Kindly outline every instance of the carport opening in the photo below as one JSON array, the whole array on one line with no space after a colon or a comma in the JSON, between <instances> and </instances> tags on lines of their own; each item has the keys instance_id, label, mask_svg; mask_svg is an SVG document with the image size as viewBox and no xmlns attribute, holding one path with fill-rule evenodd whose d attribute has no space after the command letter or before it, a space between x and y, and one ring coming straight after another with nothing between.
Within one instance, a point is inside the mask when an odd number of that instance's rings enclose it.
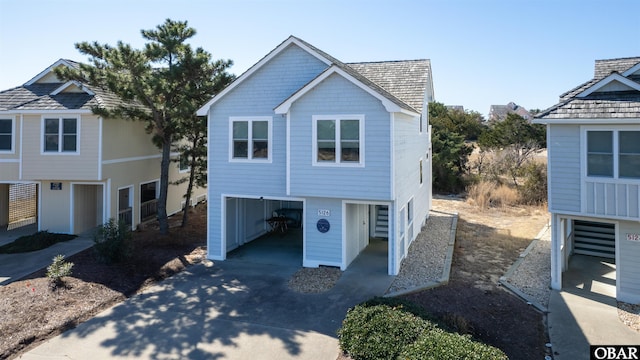
<instances>
[{"instance_id":1,"label":"carport opening","mask_svg":"<svg viewBox=\"0 0 640 360\"><path fill-rule=\"evenodd\" d=\"M248 261L258 263L288 266L302 266L303 260L303 240L302 221L303 203L298 201L246 198L226 198L225 214L226 218L226 234L227 258Z\"/></svg>"},{"instance_id":2,"label":"carport opening","mask_svg":"<svg viewBox=\"0 0 640 360\"><path fill-rule=\"evenodd\" d=\"M15 184L0 184L0 229L12 230L29 226L33 228L37 228L37 210L38 186L34 183L19 183Z\"/></svg>"},{"instance_id":3,"label":"carport opening","mask_svg":"<svg viewBox=\"0 0 640 360\"><path fill-rule=\"evenodd\" d=\"M571 255L568 260L568 266L562 278L563 288L579 290L615 298L616 294L615 234L615 224L578 220L573 220L570 227Z\"/></svg>"}]
</instances>

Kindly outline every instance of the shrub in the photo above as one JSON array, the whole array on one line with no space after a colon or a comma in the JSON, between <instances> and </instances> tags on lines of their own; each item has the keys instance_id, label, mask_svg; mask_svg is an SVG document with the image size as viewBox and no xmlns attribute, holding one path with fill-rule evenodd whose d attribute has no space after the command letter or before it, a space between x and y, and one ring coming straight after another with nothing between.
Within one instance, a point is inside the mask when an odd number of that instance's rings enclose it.
<instances>
[{"instance_id":1,"label":"shrub","mask_svg":"<svg viewBox=\"0 0 640 360\"><path fill-rule=\"evenodd\" d=\"M426 331L435 326L427 321L409 312L401 311L402 307L392 307L385 305L368 306L364 305L358 305L348 311L342 326L338 331L340 347L354 359L361 360L395 359L406 346L414 342Z\"/></svg>"},{"instance_id":2,"label":"shrub","mask_svg":"<svg viewBox=\"0 0 640 360\"><path fill-rule=\"evenodd\" d=\"M72 270L71 270L74 265L73 263L65 261L65 256L60 254L54 257L52 264L47 267L46 275L49 279L53 288L63 285L62 277L69 276L72 274Z\"/></svg>"},{"instance_id":3,"label":"shrub","mask_svg":"<svg viewBox=\"0 0 640 360\"><path fill-rule=\"evenodd\" d=\"M34 234L22 236L10 243L0 247L0 253L4 253L8 254L13 253L19 253L37 251L48 247L58 242L70 241L78 236L75 235L52 233L45 230L34 233Z\"/></svg>"},{"instance_id":4,"label":"shrub","mask_svg":"<svg viewBox=\"0 0 640 360\"><path fill-rule=\"evenodd\" d=\"M499 185L490 181L481 181L468 187L468 198L474 201L477 206L485 208L491 207L516 205L520 202L518 190L503 184Z\"/></svg>"},{"instance_id":5,"label":"shrub","mask_svg":"<svg viewBox=\"0 0 640 360\"><path fill-rule=\"evenodd\" d=\"M547 199L547 172L545 164L530 162L522 169L522 175L525 179L524 183L518 190L522 203L529 205L538 205L546 203Z\"/></svg>"},{"instance_id":6,"label":"shrub","mask_svg":"<svg viewBox=\"0 0 640 360\"><path fill-rule=\"evenodd\" d=\"M430 320L430 316L421 308L407 301L396 298L375 298L358 305L349 310L338 333L340 348L355 360L410 359L489 359L507 359L506 355L498 349L473 340L470 336L449 332ZM466 327L471 328L465 320ZM458 323L464 319L457 319Z\"/></svg>"},{"instance_id":7,"label":"shrub","mask_svg":"<svg viewBox=\"0 0 640 360\"><path fill-rule=\"evenodd\" d=\"M98 260L105 263L116 263L124 261L131 256L132 250L132 235L129 226L123 222L117 222L112 218L108 222L98 227L94 235L94 251Z\"/></svg>"},{"instance_id":8,"label":"shrub","mask_svg":"<svg viewBox=\"0 0 640 360\"><path fill-rule=\"evenodd\" d=\"M467 335L446 332L440 329L433 329L422 336L415 342L406 346L397 359L408 360L436 360L449 359L482 360L505 360L509 358L500 350L496 348L473 340Z\"/></svg>"}]
</instances>

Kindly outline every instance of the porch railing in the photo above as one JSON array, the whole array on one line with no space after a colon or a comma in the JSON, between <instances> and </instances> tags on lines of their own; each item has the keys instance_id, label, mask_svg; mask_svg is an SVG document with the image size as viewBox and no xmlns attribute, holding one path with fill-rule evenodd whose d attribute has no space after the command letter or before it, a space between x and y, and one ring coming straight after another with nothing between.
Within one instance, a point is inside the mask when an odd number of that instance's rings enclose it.
<instances>
[{"instance_id":1,"label":"porch railing","mask_svg":"<svg viewBox=\"0 0 640 360\"><path fill-rule=\"evenodd\" d=\"M141 203L140 207L141 207L140 217L142 222L149 220L153 218L154 218L157 213L157 199L152 200Z\"/></svg>"},{"instance_id":2,"label":"porch railing","mask_svg":"<svg viewBox=\"0 0 640 360\"><path fill-rule=\"evenodd\" d=\"M127 225L131 225L132 223L132 208L130 207L119 211L118 216L119 222L123 222Z\"/></svg>"}]
</instances>

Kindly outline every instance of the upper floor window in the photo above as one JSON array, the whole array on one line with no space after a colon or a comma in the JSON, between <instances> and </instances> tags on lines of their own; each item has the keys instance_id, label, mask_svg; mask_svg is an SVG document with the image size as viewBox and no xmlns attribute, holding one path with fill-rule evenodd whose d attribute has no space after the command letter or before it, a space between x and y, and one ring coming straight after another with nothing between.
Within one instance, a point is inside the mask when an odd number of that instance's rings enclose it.
<instances>
[{"instance_id":1,"label":"upper floor window","mask_svg":"<svg viewBox=\"0 0 640 360\"><path fill-rule=\"evenodd\" d=\"M0 119L0 152L13 152L13 136L14 138L13 131L14 126L13 123L13 119Z\"/></svg>"},{"instance_id":2,"label":"upper floor window","mask_svg":"<svg viewBox=\"0 0 640 360\"><path fill-rule=\"evenodd\" d=\"M346 116L313 116L313 153L314 164L318 164L363 165L363 140L364 116L360 115L348 115Z\"/></svg>"},{"instance_id":3,"label":"upper floor window","mask_svg":"<svg viewBox=\"0 0 640 360\"><path fill-rule=\"evenodd\" d=\"M640 179L640 131L610 130L602 131L587 131L587 176L619 178L631 178Z\"/></svg>"},{"instance_id":4,"label":"upper floor window","mask_svg":"<svg viewBox=\"0 0 640 360\"><path fill-rule=\"evenodd\" d=\"M179 172L181 173L188 172L190 169L189 159L187 156L181 155L179 157Z\"/></svg>"},{"instance_id":5,"label":"upper floor window","mask_svg":"<svg viewBox=\"0 0 640 360\"><path fill-rule=\"evenodd\" d=\"M78 118L54 118L46 117L43 121L44 134L43 145L44 152L69 152L76 153L78 150Z\"/></svg>"},{"instance_id":6,"label":"upper floor window","mask_svg":"<svg viewBox=\"0 0 640 360\"><path fill-rule=\"evenodd\" d=\"M266 161L270 160L271 150L269 144L271 135L271 117L256 117L252 118L244 117L231 117L231 129L230 160L249 160Z\"/></svg>"}]
</instances>

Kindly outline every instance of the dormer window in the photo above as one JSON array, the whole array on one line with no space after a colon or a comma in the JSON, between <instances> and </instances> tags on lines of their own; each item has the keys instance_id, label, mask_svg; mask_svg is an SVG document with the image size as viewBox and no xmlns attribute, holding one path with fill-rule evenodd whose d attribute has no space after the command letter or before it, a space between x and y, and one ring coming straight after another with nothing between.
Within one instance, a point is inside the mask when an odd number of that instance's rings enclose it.
<instances>
[{"instance_id":1,"label":"dormer window","mask_svg":"<svg viewBox=\"0 0 640 360\"><path fill-rule=\"evenodd\" d=\"M43 153L78 153L78 144L79 124L77 118L65 117L45 117L43 120Z\"/></svg>"}]
</instances>

